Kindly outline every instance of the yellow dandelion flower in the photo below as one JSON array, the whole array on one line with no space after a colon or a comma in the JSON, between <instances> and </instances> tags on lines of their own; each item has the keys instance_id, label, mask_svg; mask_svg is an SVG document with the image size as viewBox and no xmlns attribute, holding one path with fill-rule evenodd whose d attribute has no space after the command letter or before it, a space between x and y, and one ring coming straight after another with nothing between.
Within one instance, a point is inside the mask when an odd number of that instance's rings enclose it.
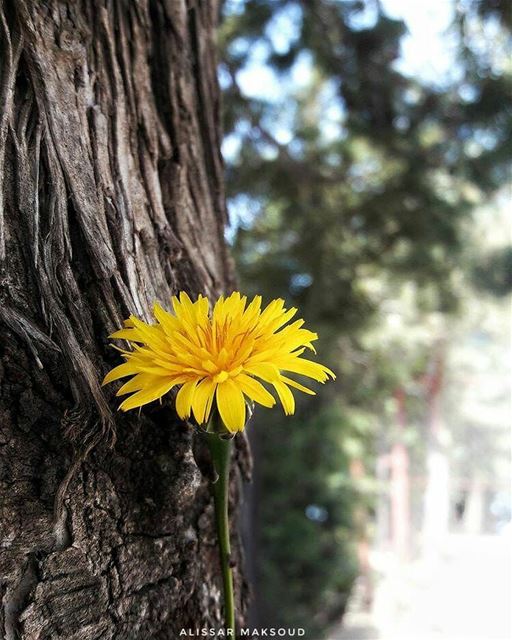
<instances>
[{"instance_id":1,"label":"yellow dandelion flower","mask_svg":"<svg viewBox=\"0 0 512 640\"><path fill-rule=\"evenodd\" d=\"M287 415L294 413L295 403L291 387L311 395L316 393L283 373L299 374L323 383L335 375L326 366L301 357L306 348L314 351L312 343L319 336L303 327L304 320L297 320L288 325L298 309L285 309L283 300L276 299L263 309L261 296L256 296L248 305L246 297L237 292L216 302L211 313L208 299L200 295L194 303L186 293L182 292L172 299L174 314L164 310L158 303L154 304L155 324L148 324L131 315L124 328L109 337L129 341L133 350L121 350L125 361L107 374L103 385L126 377L132 377L117 392L118 396L132 394L118 407L125 411L142 406L160 398L176 386L180 386L176 399L176 410L181 419L188 419L192 414L199 425L208 422L215 402L222 421L230 432L242 431L246 423L246 400L268 407L275 406L276 400L262 382L275 391Z\"/></svg>"}]
</instances>

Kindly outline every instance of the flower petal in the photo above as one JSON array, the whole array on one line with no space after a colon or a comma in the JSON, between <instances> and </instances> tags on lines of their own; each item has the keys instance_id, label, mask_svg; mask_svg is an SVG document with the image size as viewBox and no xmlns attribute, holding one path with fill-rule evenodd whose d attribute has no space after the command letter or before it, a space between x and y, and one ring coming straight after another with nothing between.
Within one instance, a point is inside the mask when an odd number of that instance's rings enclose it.
<instances>
[{"instance_id":1,"label":"flower petal","mask_svg":"<svg viewBox=\"0 0 512 640\"><path fill-rule=\"evenodd\" d=\"M190 417L194 395L198 383L198 379L184 383L180 389L176 398L176 411L181 419L186 419Z\"/></svg>"},{"instance_id":2,"label":"flower petal","mask_svg":"<svg viewBox=\"0 0 512 640\"><path fill-rule=\"evenodd\" d=\"M282 382L276 381L272 383L277 392L285 413L287 415L292 415L295 410L295 401L292 393L288 386Z\"/></svg>"},{"instance_id":3,"label":"flower petal","mask_svg":"<svg viewBox=\"0 0 512 640\"><path fill-rule=\"evenodd\" d=\"M299 390L307 394L312 395L316 395L316 392L310 389L299 383L294 380L284 376L281 376L281 380L286 383L286 384Z\"/></svg>"},{"instance_id":4,"label":"flower petal","mask_svg":"<svg viewBox=\"0 0 512 640\"><path fill-rule=\"evenodd\" d=\"M125 411L142 406L160 398L168 392L177 383L172 379L164 379L158 384L152 385L151 387L141 390L124 400L119 407L120 410Z\"/></svg>"},{"instance_id":5,"label":"flower petal","mask_svg":"<svg viewBox=\"0 0 512 640\"><path fill-rule=\"evenodd\" d=\"M160 378L157 376L146 373L139 373L136 375L127 382L121 386L119 390L117 391L116 396L120 396L139 391L145 387L150 386L151 384L159 382Z\"/></svg>"},{"instance_id":6,"label":"flower petal","mask_svg":"<svg viewBox=\"0 0 512 640\"><path fill-rule=\"evenodd\" d=\"M329 369L323 365L303 358L291 357L276 360L276 365L281 369L289 372L301 374L323 383L330 377L335 380L335 374Z\"/></svg>"},{"instance_id":7,"label":"flower petal","mask_svg":"<svg viewBox=\"0 0 512 640\"><path fill-rule=\"evenodd\" d=\"M101 385L105 385L109 383L128 376L136 374L140 372L140 368L132 362L128 361L116 367L109 372L105 377Z\"/></svg>"},{"instance_id":8,"label":"flower petal","mask_svg":"<svg viewBox=\"0 0 512 640\"><path fill-rule=\"evenodd\" d=\"M216 383L210 378L204 378L198 385L195 391L192 403L192 408L194 416L199 425L207 421L209 416L209 409L207 413L208 406L211 406L211 402L215 393Z\"/></svg>"},{"instance_id":9,"label":"flower petal","mask_svg":"<svg viewBox=\"0 0 512 640\"><path fill-rule=\"evenodd\" d=\"M153 313L156 319L160 324L163 328L165 332L170 337L177 328L178 328L179 324L175 316L163 309L159 303L155 302L153 308Z\"/></svg>"},{"instance_id":10,"label":"flower petal","mask_svg":"<svg viewBox=\"0 0 512 640\"><path fill-rule=\"evenodd\" d=\"M243 431L245 424L245 419L246 407L244 397L242 392L232 380L228 379L224 383L218 384L216 392L217 406L222 420L226 428L231 432Z\"/></svg>"},{"instance_id":11,"label":"flower petal","mask_svg":"<svg viewBox=\"0 0 512 640\"><path fill-rule=\"evenodd\" d=\"M261 383L245 374L241 373L234 380L240 389L252 400L268 408L273 407L276 403L275 399L265 388Z\"/></svg>"},{"instance_id":12,"label":"flower petal","mask_svg":"<svg viewBox=\"0 0 512 640\"><path fill-rule=\"evenodd\" d=\"M256 376L267 382L271 382L271 383L275 380L279 379L279 372L276 366L272 364L268 363L254 363L243 367L246 372Z\"/></svg>"},{"instance_id":13,"label":"flower petal","mask_svg":"<svg viewBox=\"0 0 512 640\"><path fill-rule=\"evenodd\" d=\"M127 328L116 331L109 336L110 339L121 339L130 341L135 342L144 343L144 338L137 329Z\"/></svg>"}]
</instances>

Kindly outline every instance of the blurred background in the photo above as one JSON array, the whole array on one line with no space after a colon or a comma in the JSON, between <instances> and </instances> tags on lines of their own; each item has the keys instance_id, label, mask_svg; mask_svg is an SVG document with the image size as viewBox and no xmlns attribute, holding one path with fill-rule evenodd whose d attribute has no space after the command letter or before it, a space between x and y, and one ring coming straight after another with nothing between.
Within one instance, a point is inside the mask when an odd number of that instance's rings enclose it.
<instances>
[{"instance_id":1,"label":"blurred background","mask_svg":"<svg viewBox=\"0 0 512 640\"><path fill-rule=\"evenodd\" d=\"M286 299L319 334L319 358L338 373L337 383L324 387L314 401L298 399L298 413L290 419L277 412L258 411L250 429L255 461L254 481L247 493L244 528L248 569L254 595L250 624L257 627L304 627L307 639L424 638L505 640L511 636L510 597L511 484L510 479L512 250L511 245L512 1L506 0L224 0L219 75L223 93L225 159L231 224L228 231L243 291Z\"/></svg>"}]
</instances>

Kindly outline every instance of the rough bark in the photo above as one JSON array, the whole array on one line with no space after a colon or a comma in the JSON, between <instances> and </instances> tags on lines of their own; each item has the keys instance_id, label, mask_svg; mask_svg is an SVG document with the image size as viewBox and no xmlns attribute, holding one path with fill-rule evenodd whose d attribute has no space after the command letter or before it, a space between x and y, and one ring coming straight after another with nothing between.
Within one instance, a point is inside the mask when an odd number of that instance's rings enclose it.
<instances>
[{"instance_id":1,"label":"rough bark","mask_svg":"<svg viewBox=\"0 0 512 640\"><path fill-rule=\"evenodd\" d=\"M107 346L107 337L130 312L148 319L155 298L167 306L170 295L181 289L214 297L231 286L231 269L223 238L225 211L219 143L219 108L214 39L218 8L214 0L8 0L0 3L0 155L1 383L0 412L1 636L10 639L178 638L180 628L220 625L220 583L210 493L197 464L191 429L177 419L169 401L136 414L116 415L112 390L99 387L103 374L118 361L118 354ZM236 510L241 474L248 457L239 443L231 500ZM239 601L246 598L239 563L235 572ZM240 546L235 543L235 562L240 560Z\"/></svg>"}]
</instances>

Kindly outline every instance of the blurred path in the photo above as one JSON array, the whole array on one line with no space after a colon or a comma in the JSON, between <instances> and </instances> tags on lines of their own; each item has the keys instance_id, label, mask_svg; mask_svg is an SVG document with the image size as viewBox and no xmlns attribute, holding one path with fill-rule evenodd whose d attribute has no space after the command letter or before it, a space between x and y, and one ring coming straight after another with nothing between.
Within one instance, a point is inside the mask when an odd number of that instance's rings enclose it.
<instances>
[{"instance_id":1,"label":"blurred path","mask_svg":"<svg viewBox=\"0 0 512 640\"><path fill-rule=\"evenodd\" d=\"M375 552L372 558L375 585L373 604L365 607L365 584L359 580L343 624L329 636L329 640L506 640L512 639L511 616L511 541L509 535L474 535L452 534L447 536L435 557L426 557L405 565L397 564L392 557Z\"/></svg>"}]
</instances>

